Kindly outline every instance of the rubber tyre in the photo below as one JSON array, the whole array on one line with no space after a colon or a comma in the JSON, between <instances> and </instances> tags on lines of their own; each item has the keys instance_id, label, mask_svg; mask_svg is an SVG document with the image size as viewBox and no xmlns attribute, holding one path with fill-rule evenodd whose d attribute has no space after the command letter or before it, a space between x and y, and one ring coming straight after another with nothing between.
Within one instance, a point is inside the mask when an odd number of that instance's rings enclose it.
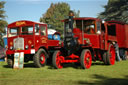
<instances>
[{"instance_id":1,"label":"rubber tyre","mask_svg":"<svg viewBox=\"0 0 128 85\"><path fill-rule=\"evenodd\" d=\"M54 68L59 69L63 68L63 64L61 62L62 60L60 56L61 52L58 50L54 52L52 59L52 64Z\"/></svg>"},{"instance_id":2,"label":"rubber tyre","mask_svg":"<svg viewBox=\"0 0 128 85\"><path fill-rule=\"evenodd\" d=\"M103 55L103 61L106 66L107 64L107 59L106 61L107 53L108 52L104 52Z\"/></svg>"},{"instance_id":3,"label":"rubber tyre","mask_svg":"<svg viewBox=\"0 0 128 85\"><path fill-rule=\"evenodd\" d=\"M113 45L111 44L109 44L109 48L108 48L106 60L108 65L114 65L115 63L115 57L116 59L115 54L115 49Z\"/></svg>"},{"instance_id":4,"label":"rubber tyre","mask_svg":"<svg viewBox=\"0 0 128 85\"><path fill-rule=\"evenodd\" d=\"M118 53L114 53L116 54L116 61L121 61L119 54L119 50L118 49Z\"/></svg>"},{"instance_id":5,"label":"rubber tyre","mask_svg":"<svg viewBox=\"0 0 128 85\"><path fill-rule=\"evenodd\" d=\"M124 56L123 54L122 60L127 60L127 54L125 50L124 52Z\"/></svg>"},{"instance_id":6,"label":"rubber tyre","mask_svg":"<svg viewBox=\"0 0 128 85\"><path fill-rule=\"evenodd\" d=\"M127 55L125 49L119 49L119 53L121 57L122 60L126 60Z\"/></svg>"},{"instance_id":7,"label":"rubber tyre","mask_svg":"<svg viewBox=\"0 0 128 85\"><path fill-rule=\"evenodd\" d=\"M47 61L48 55L44 49L39 49L37 53L35 54L33 58L34 64L37 68L41 68L41 67L45 66Z\"/></svg>"},{"instance_id":8,"label":"rubber tyre","mask_svg":"<svg viewBox=\"0 0 128 85\"><path fill-rule=\"evenodd\" d=\"M13 59L9 58L8 57L7 62L8 66L12 68L14 63Z\"/></svg>"},{"instance_id":9,"label":"rubber tyre","mask_svg":"<svg viewBox=\"0 0 128 85\"><path fill-rule=\"evenodd\" d=\"M115 52L116 56L116 61L120 61L121 59L120 58L119 51L119 47L117 43L114 44L115 48Z\"/></svg>"},{"instance_id":10,"label":"rubber tyre","mask_svg":"<svg viewBox=\"0 0 128 85\"><path fill-rule=\"evenodd\" d=\"M92 61L92 57L91 53L89 49L85 49L81 52L80 61L81 67L84 69L89 69L91 67Z\"/></svg>"},{"instance_id":11,"label":"rubber tyre","mask_svg":"<svg viewBox=\"0 0 128 85\"><path fill-rule=\"evenodd\" d=\"M126 60L126 55L123 55L122 58L122 60Z\"/></svg>"}]
</instances>

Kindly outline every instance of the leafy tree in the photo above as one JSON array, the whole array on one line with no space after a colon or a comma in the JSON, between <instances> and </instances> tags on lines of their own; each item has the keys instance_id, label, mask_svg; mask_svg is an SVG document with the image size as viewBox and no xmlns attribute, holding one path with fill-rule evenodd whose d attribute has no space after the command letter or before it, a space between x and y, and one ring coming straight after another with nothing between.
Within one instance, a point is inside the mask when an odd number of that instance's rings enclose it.
<instances>
[{"instance_id":1,"label":"leafy tree","mask_svg":"<svg viewBox=\"0 0 128 85\"><path fill-rule=\"evenodd\" d=\"M115 20L120 21L126 23L128 23L128 0L109 0L107 5L104 6L105 10L105 11L100 13L98 17L107 21L110 20Z\"/></svg>"},{"instance_id":2,"label":"leafy tree","mask_svg":"<svg viewBox=\"0 0 128 85\"><path fill-rule=\"evenodd\" d=\"M2 33L5 33L5 27L7 26L7 22L5 20L6 15L5 17L4 4L6 3L4 1L0 1L0 45L3 46Z\"/></svg>"},{"instance_id":3,"label":"leafy tree","mask_svg":"<svg viewBox=\"0 0 128 85\"><path fill-rule=\"evenodd\" d=\"M4 1L0 1L0 32L4 33L5 31L5 27L7 26L7 22L5 20L5 16L6 18L5 14L4 7L5 2Z\"/></svg>"},{"instance_id":4,"label":"leafy tree","mask_svg":"<svg viewBox=\"0 0 128 85\"><path fill-rule=\"evenodd\" d=\"M51 29L55 29L60 32L63 33L63 28L64 26L62 22L60 21L68 17L69 11L70 11L70 7L69 4L62 2L60 3L54 3L56 4L51 3L51 5L48 9L46 13L42 15L41 19L40 17L40 22L43 22L49 24L49 26ZM75 11L74 9L75 15L77 15L78 18L79 16L80 11L76 12Z\"/></svg>"}]
</instances>

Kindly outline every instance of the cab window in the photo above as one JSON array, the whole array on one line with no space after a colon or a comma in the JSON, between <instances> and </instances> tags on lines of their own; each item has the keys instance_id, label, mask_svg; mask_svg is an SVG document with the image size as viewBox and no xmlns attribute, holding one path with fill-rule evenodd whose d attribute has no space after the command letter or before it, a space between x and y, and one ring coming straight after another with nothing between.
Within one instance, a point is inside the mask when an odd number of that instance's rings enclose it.
<instances>
[{"instance_id":1,"label":"cab window","mask_svg":"<svg viewBox=\"0 0 128 85\"><path fill-rule=\"evenodd\" d=\"M17 28L10 28L9 33L10 36L14 36L19 35L20 31L19 27L15 27Z\"/></svg>"},{"instance_id":2,"label":"cab window","mask_svg":"<svg viewBox=\"0 0 128 85\"><path fill-rule=\"evenodd\" d=\"M40 34L45 36L46 34L46 26L41 25L40 27L41 31L40 30L41 33Z\"/></svg>"},{"instance_id":3,"label":"cab window","mask_svg":"<svg viewBox=\"0 0 128 85\"><path fill-rule=\"evenodd\" d=\"M84 23L84 33L91 34L95 34L95 24L93 20L85 20Z\"/></svg>"},{"instance_id":4,"label":"cab window","mask_svg":"<svg viewBox=\"0 0 128 85\"><path fill-rule=\"evenodd\" d=\"M39 25L37 23L35 26L35 35L39 35Z\"/></svg>"},{"instance_id":5,"label":"cab window","mask_svg":"<svg viewBox=\"0 0 128 85\"><path fill-rule=\"evenodd\" d=\"M33 33L33 26L26 26L22 27L22 32L20 32L24 35L32 35Z\"/></svg>"},{"instance_id":6,"label":"cab window","mask_svg":"<svg viewBox=\"0 0 128 85\"><path fill-rule=\"evenodd\" d=\"M101 34L100 27L100 22L95 23L97 24L97 34Z\"/></svg>"}]
</instances>

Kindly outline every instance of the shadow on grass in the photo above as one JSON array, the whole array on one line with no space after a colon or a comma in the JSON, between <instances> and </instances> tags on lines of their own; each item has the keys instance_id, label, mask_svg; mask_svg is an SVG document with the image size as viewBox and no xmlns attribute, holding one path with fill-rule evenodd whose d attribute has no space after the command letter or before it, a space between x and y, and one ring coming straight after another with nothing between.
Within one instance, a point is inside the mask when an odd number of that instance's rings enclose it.
<instances>
[{"instance_id":1,"label":"shadow on grass","mask_svg":"<svg viewBox=\"0 0 128 85\"><path fill-rule=\"evenodd\" d=\"M81 64L79 63L64 63L63 66L63 68L67 68L71 67L77 69L82 69ZM106 65L102 62L100 61L98 62L93 62L91 66L101 65L102 66L108 66L110 65ZM47 69L53 69L54 68L52 64L48 64L49 68Z\"/></svg>"},{"instance_id":2,"label":"shadow on grass","mask_svg":"<svg viewBox=\"0 0 128 85\"><path fill-rule=\"evenodd\" d=\"M81 68L80 64L78 65L77 65L73 63L64 63L63 66L63 68L67 68L71 67L77 69ZM48 64L48 69L55 69L52 64Z\"/></svg>"},{"instance_id":3,"label":"shadow on grass","mask_svg":"<svg viewBox=\"0 0 128 85\"><path fill-rule=\"evenodd\" d=\"M24 66L24 68L36 68L34 65L34 63L25 63Z\"/></svg>"},{"instance_id":4,"label":"shadow on grass","mask_svg":"<svg viewBox=\"0 0 128 85\"><path fill-rule=\"evenodd\" d=\"M78 81L78 84L83 85L128 85L128 76L125 76L125 78L111 78L99 75L95 75L91 78L95 79L99 79L93 82L91 80L90 82L86 81Z\"/></svg>"},{"instance_id":5,"label":"shadow on grass","mask_svg":"<svg viewBox=\"0 0 128 85\"><path fill-rule=\"evenodd\" d=\"M3 65L4 68L12 68L7 65Z\"/></svg>"},{"instance_id":6,"label":"shadow on grass","mask_svg":"<svg viewBox=\"0 0 128 85\"><path fill-rule=\"evenodd\" d=\"M63 66L63 68L67 68L71 67L77 69L81 69L81 67L80 63L64 63ZM36 68L33 62L27 62L29 63L24 63L24 68ZM48 69L54 69L54 68L51 62L49 62L46 64L48 67ZM92 66L99 65L104 65L104 63L100 62L94 62L93 61ZM7 65L3 65L4 68L11 68ZM106 64L106 66L107 66L107 65Z\"/></svg>"},{"instance_id":7,"label":"shadow on grass","mask_svg":"<svg viewBox=\"0 0 128 85\"><path fill-rule=\"evenodd\" d=\"M24 63L24 68L36 68L33 63ZM3 65L4 68L12 68L7 65Z\"/></svg>"},{"instance_id":8,"label":"shadow on grass","mask_svg":"<svg viewBox=\"0 0 128 85\"><path fill-rule=\"evenodd\" d=\"M93 61L92 66L95 65L104 65L102 66L106 65L101 61L97 61L99 62L94 62Z\"/></svg>"},{"instance_id":9,"label":"shadow on grass","mask_svg":"<svg viewBox=\"0 0 128 85\"><path fill-rule=\"evenodd\" d=\"M63 68L67 68L71 67L77 69L81 67L76 65L75 65L72 63L65 63L64 65L63 63ZM55 69L52 64L48 64L47 67L48 65L48 69Z\"/></svg>"}]
</instances>

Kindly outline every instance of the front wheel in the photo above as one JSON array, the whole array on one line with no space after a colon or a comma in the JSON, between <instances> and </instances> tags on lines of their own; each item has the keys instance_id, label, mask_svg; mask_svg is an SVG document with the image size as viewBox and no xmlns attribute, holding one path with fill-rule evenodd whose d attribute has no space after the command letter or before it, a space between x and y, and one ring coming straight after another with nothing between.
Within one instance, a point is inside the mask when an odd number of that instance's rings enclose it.
<instances>
[{"instance_id":1,"label":"front wheel","mask_svg":"<svg viewBox=\"0 0 128 85\"><path fill-rule=\"evenodd\" d=\"M114 65L115 63L115 49L113 45L111 44L109 44L109 47L107 53L106 61L108 65Z\"/></svg>"},{"instance_id":2,"label":"front wheel","mask_svg":"<svg viewBox=\"0 0 128 85\"><path fill-rule=\"evenodd\" d=\"M34 55L33 59L35 66L39 68L43 66L45 66L48 56L48 55L44 49L39 49L37 53Z\"/></svg>"},{"instance_id":3,"label":"front wheel","mask_svg":"<svg viewBox=\"0 0 128 85\"><path fill-rule=\"evenodd\" d=\"M7 62L8 66L12 68L14 63L14 60L12 56L7 55Z\"/></svg>"},{"instance_id":4,"label":"front wheel","mask_svg":"<svg viewBox=\"0 0 128 85\"><path fill-rule=\"evenodd\" d=\"M12 68L13 67L13 63L14 63L12 59L7 59L7 62L8 66Z\"/></svg>"},{"instance_id":5,"label":"front wheel","mask_svg":"<svg viewBox=\"0 0 128 85\"><path fill-rule=\"evenodd\" d=\"M84 49L81 54L80 58L80 62L83 69L89 69L91 67L92 61L92 57L91 53L89 49Z\"/></svg>"},{"instance_id":6,"label":"front wheel","mask_svg":"<svg viewBox=\"0 0 128 85\"><path fill-rule=\"evenodd\" d=\"M57 69L59 69L63 68L62 61L63 60L61 54L62 53L58 50L56 51L55 51L52 58L52 62L53 66Z\"/></svg>"}]
</instances>

